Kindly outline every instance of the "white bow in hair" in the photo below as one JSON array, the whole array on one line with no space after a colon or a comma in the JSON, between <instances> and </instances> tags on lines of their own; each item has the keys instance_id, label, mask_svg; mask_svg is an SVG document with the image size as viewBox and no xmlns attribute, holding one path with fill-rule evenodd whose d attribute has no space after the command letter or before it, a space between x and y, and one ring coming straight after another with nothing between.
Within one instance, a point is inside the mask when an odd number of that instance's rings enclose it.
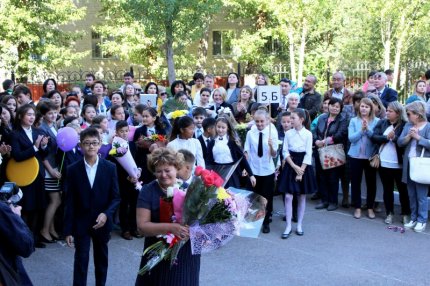
<instances>
[{"instance_id":1,"label":"white bow in hair","mask_svg":"<svg viewBox=\"0 0 430 286\"><path fill-rule=\"evenodd\" d=\"M219 114L223 113L225 114L229 114L231 115L232 113L230 108L228 107L221 107L218 111L217 113Z\"/></svg>"}]
</instances>

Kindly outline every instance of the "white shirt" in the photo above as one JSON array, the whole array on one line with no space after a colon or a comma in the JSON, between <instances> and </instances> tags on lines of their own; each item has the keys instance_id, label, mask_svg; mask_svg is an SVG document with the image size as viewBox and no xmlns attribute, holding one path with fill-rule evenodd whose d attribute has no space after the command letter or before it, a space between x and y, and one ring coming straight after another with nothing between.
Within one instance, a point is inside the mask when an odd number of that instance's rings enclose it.
<instances>
[{"instance_id":1,"label":"white shirt","mask_svg":"<svg viewBox=\"0 0 430 286\"><path fill-rule=\"evenodd\" d=\"M167 144L167 147L171 148L176 151L183 149L190 151L196 158L196 162L197 166L201 166L205 169L205 162L203 156L202 148L199 140L195 138L185 139L180 139L178 136L177 138Z\"/></svg>"},{"instance_id":2,"label":"white shirt","mask_svg":"<svg viewBox=\"0 0 430 286\"><path fill-rule=\"evenodd\" d=\"M92 166L90 166L84 158L85 167L88 179L90 183L92 189L93 186L96 174L99 161L99 160L98 156L97 159L94 165Z\"/></svg>"},{"instance_id":3,"label":"white shirt","mask_svg":"<svg viewBox=\"0 0 430 286\"><path fill-rule=\"evenodd\" d=\"M201 134L202 136L204 131L202 126L201 128L196 127L195 132L195 137L198 138Z\"/></svg>"},{"instance_id":4,"label":"white shirt","mask_svg":"<svg viewBox=\"0 0 430 286\"><path fill-rule=\"evenodd\" d=\"M273 174L275 171L275 165L272 157L270 153L270 150L268 142L269 136L269 128L267 125L261 132L255 127L253 126L250 131L247 132L246 138L244 146L244 150L248 155L248 162L254 174L260 176L267 176ZM278 148L278 134L276 128L272 127L270 131L270 136L272 139L272 147L275 152ZM258 147L260 132L264 133L262 137L263 145L263 156L261 157L258 156Z\"/></svg>"},{"instance_id":5,"label":"white shirt","mask_svg":"<svg viewBox=\"0 0 430 286\"><path fill-rule=\"evenodd\" d=\"M298 152L307 152L303 160L303 164L310 165L312 164L312 133L308 130L302 126L302 129L298 131L295 129L291 129L286 132L285 135L283 147L283 154L284 158L290 156L289 151Z\"/></svg>"},{"instance_id":6,"label":"white shirt","mask_svg":"<svg viewBox=\"0 0 430 286\"><path fill-rule=\"evenodd\" d=\"M397 154L396 145L391 141L389 141L383 145L382 150L380 153L381 166L387 168L394 168L398 169L402 168L401 164L399 164ZM384 131L383 135L387 136L394 129L393 125L391 125Z\"/></svg>"},{"instance_id":7,"label":"white shirt","mask_svg":"<svg viewBox=\"0 0 430 286\"><path fill-rule=\"evenodd\" d=\"M33 143L34 143L33 140L32 133L32 129L31 127L27 128L22 127L30 141ZM39 149L35 146L33 144L33 149L37 152Z\"/></svg>"},{"instance_id":8,"label":"white shirt","mask_svg":"<svg viewBox=\"0 0 430 286\"><path fill-rule=\"evenodd\" d=\"M202 136L204 142L206 146L207 147L210 140L210 138L209 137L205 137L203 133Z\"/></svg>"},{"instance_id":9,"label":"white shirt","mask_svg":"<svg viewBox=\"0 0 430 286\"><path fill-rule=\"evenodd\" d=\"M232 158L230 149L228 145L228 141L229 139L227 135L223 136L218 136L216 137L214 146L212 150L214 161L219 164L226 164L233 163L233 158Z\"/></svg>"},{"instance_id":10,"label":"white shirt","mask_svg":"<svg viewBox=\"0 0 430 286\"><path fill-rule=\"evenodd\" d=\"M338 92L334 89L333 88L332 95L332 96L339 99L343 99L344 92L344 88L342 88L340 92Z\"/></svg>"}]
</instances>

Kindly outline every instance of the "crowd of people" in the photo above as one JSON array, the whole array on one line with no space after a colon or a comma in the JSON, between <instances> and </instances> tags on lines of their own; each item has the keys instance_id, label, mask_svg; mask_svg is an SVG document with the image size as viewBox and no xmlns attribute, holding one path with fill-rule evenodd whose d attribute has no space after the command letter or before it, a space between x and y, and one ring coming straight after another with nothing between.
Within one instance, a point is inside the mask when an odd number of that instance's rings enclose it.
<instances>
[{"instance_id":1,"label":"crowd of people","mask_svg":"<svg viewBox=\"0 0 430 286\"><path fill-rule=\"evenodd\" d=\"M409 172L411 157L430 157L429 90L430 70L426 74L426 80L417 80L414 94L407 99L405 106L398 101L398 94L389 84L390 70L383 72L372 72L360 90L352 92L345 87L345 75L336 71L332 76L332 87L322 95L315 90L317 79L314 75L307 75L302 88L286 77L273 84L280 86L281 94L279 102L268 105L256 102L258 87L270 84L265 74L258 75L255 88L240 85L240 76L233 72L228 75L226 87L216 86L214 76L196 72L190 84L178 79L168 89L150 81L144 88L134 82L133 73L124 73L124 84L117 90L108 93L106 83L87 73L84 86L74 86L68 91L59 91L55 79L47 79L43 85L44 94L36 104L28 87L9 80L3 82L4 92L0 94L0 152L3 158L1 169L1 183L7 182L6 169L9 160L22 161L35 157L39 165L39 172L31 184L21 187L24 196L21 202L23 219L33 234L36 248L45 248L47 244L63 239L70 245L75 244L74 285L86 285L90 240L94 243L97 286L106 282L109 233L115 224L119 225L123 240L145 237L145 249L159 235L172 233L185 240L189 235L188 227L177 223L160 223L160 197L166 196L166 190L179 182L185 189L192 181L194 167L229 166L237 167L225 186L252 190L267 199L266 213L261 232L270 233L274 195L281 194L285 207L285 230L280 237L285 240L292 234L293 222L297 223L295 233L300 236L304 235L303 222L308 194L320 201L315 208L333 211L340 207L353 207L353 217L360 220L363 208L370 219L375 219L377 193L382 193L386 213L385 224L394 223L394 191L398 190L401 207L400 218L405 227L420 233L425 230L428 215L427 200L429 185L413 181ZM179 263L172 267L163 264L147 275L138 277L135 285L179 285L198 285L200 258L191 256L189 245L180 250ZM115 135L129 142L129 150L138 168L138 176L132 177L110 152ZM80 136L80 143L66 153L57 146L56 137L60 129L71 126ZM334 167L328 168L319 153L333 144L346 158ZM182 116L173 116L164 109L173 102L186 111ZM157 95L156 107L141 101L141 94ZM238 126L246 126L246 136L239 137ZM151 141L147 139L154 135L159 135L168 140ZM342 200L338 203L339 185L342 191ZM135 186L139 181L143 186L139 192ZM378 189L378 176L383 188Z\"/></svg>"}]
</instances>

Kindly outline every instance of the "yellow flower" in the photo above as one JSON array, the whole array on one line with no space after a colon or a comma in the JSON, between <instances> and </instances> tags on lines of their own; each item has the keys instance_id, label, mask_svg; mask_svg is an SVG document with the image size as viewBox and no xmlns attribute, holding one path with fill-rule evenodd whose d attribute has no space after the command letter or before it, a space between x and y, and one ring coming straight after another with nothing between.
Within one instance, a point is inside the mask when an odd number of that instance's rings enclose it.
<instances>
[{"instance_id":1,"label":"yellow flower","mask_svg":"<svg viewBox=\"0 0 430 286\"><path fill-rule=\"evenodd\" d=\"M117 149L116 148L112 148L109 152L109 155L113 156L117 155Z\"/></svg>"},{"instance_id":2,"label":"yellow flower","mask_svg":"<svg viewBox=\"0 0 430 286\"><path fill-rule=\"evenodd\" d=\"M227 199L231 197L226 191L224 188L220 187L219 189L218 187L217 198L218 200L222 200Z\"/></svg>"},{"instance_id":3,"label":"yellow flower","mask_svg":"<svg viewBox=\"0 0 430 286\"><path fill-rule=\"evenodd\" d=\"M189 112L185 110L177 110L173 112L172 115L172 119L177 119L175 118L181 117L187 114Z\"/></svg>"}]
</instances>

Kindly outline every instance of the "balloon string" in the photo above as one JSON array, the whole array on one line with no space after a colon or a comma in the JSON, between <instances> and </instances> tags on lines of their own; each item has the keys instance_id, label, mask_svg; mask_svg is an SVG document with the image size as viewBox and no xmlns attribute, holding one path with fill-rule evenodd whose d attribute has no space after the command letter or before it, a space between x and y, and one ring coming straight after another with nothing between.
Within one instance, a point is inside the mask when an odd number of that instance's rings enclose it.
<instances>
[{"instance_id":1,"label":"balloon string","mask_svg":"<svg viewBox=\"0 0 430 286\"><path fill-rule=\"evenodd\" d=\"M63 152L63 155L61 163L59 172L62 173L62 170L65 157L65 152ZM58 187L60 183L60 179L58 179L57 185Z\"/></svg>"}]
</instances>

